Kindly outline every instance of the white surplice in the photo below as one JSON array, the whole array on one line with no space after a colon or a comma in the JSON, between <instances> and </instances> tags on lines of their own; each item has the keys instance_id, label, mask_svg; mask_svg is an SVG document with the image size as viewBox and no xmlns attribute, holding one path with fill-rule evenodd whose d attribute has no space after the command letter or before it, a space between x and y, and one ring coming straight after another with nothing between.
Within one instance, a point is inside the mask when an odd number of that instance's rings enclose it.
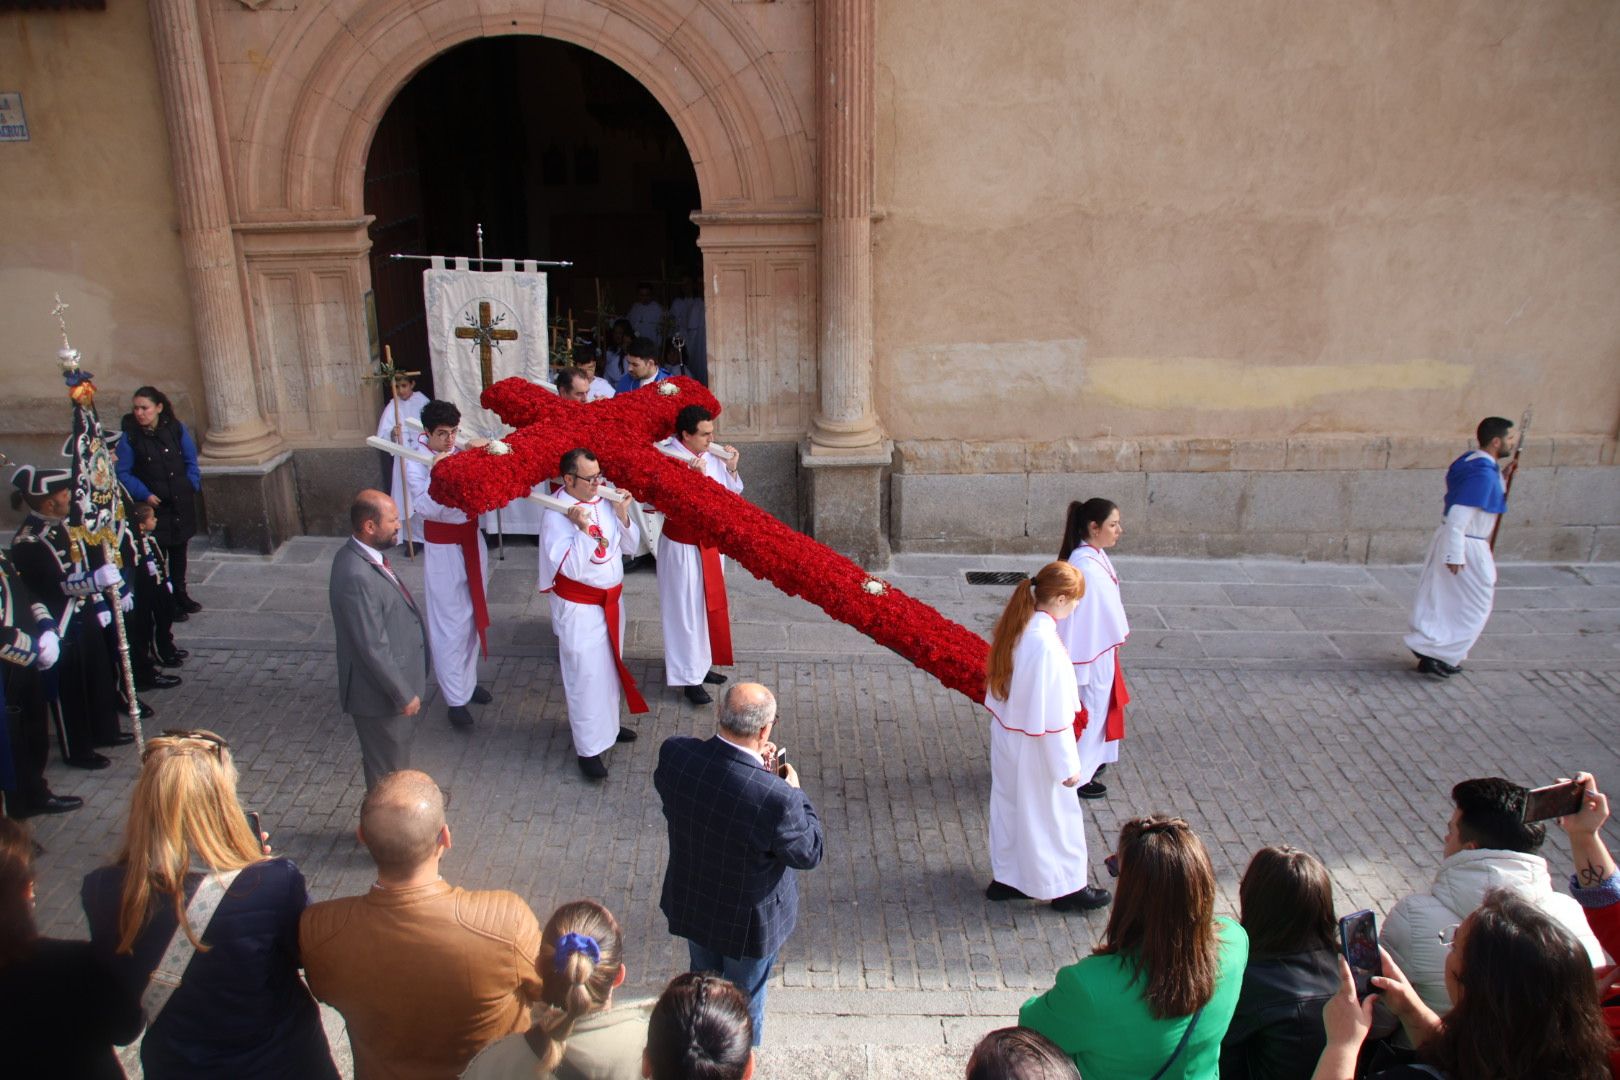
<instances>
[{"instance_id":1,"label":"white surplice","mask_svg":"<svg viewBox=\"0 0 1620 1080\"><path fill-rule=\"evenodd\" d=\"M378 438L395 442L399 445L414 449L418 448L418 433L405 424L404 420L419 419L422 409L428 404L429 398L420 391L415 391L404 401L401 409L400 434L397 440L394 435L396 405L397 399L391 399L383 409L376 433ZM401 476L401 459L390 455L388 461L390 473L390 494L403 521L405 514ZM422 537L420 521L413 521L405 523L413 540L421 543Z\"/></svg>"},{"instance_id":2,"label":"white surplice","mask_svg":"<svg viewBox=\"0 0 1620 1080\"><path fill-rule=\"evenodd\" d=\"M1489 541L1500 515L1460 503L1452 505L1434 534L1418 583L1410 623L1412 630L1403 640L1412 652L1460 666L1483 631L1492 611L1497 573ZM1463 566L1454 576L1447 568L1447 563ZM1495 463L1495 459L1478 450L1473 453Z\"/></svg>"},{"instance_id":3,"label":"white surplice","mask_svg":"<svg viewBox=\"0 0 1620 1080\"><path fill-rule=\"evenodd\" d=\"M666 535L660 535L657 545L657 569L665 658L666 684L673 687L698 686L713 666L709 634L701 556L698 546L673 541ZM743 482L740 475L730 472L724 461L707 452L695 456L681 443L677 434L658 444L659 448L682 460L702 459L704 475L735 494L743 492ZM724 557L720 561L723 573Z\"/></svg>"},{"instance_id":4,"label":"white surplice","mask_svg":"<svg viewBox=\"0 0 1620 1080\"><path fill-rule=\"evenodd\" d=\"M1072 663L1051 615L1036 611L1014 649L1012 673L1007 700L988 695L985 703L991 714L991 791L989 821L990 858L994 879L1037 899L1055 899L1086 887L1088 872L1084 814L1074 789L1062 783L1081 770L1073 726L1080 701Z\"/></svg>"},{"instance_id":5,"label":"white surplice","mask_svg":"<svg viewBox=\"0 0 1620 1080\"><path fill-rule=\"evenodd\" d=\"M424 565L425 618L434 672L448 706L466 706L476 688L480 645L461 545L430 543L423 539ZM428 465L407 461L406 466L410 487L413 522L420 536L423 520L463 525L468 519L462 511L439 503L429 495L430 471ZM478 533L479 564L487 596L490 569L485 541ZM429 453L426 436L419 436L415 448Z\"/></svg>"},{"instance_id":6,"label":"white surplice","mask_svg":"<svg viewBox=\"0 0 1620 1080\"><path fill-rule=\"evenodd\" d=\"M1119 760L1119 741L1105 740L1105 720L1112 694L1119 649L1130 633L1116 573L1105 551L1083 543L1070 554L1067 561L1081 571L1086 583L1085 594L1071 615L1058 623L1058 632L1071 657L1081 700L1088 714L1088 724L1079 739L1082 784L1090 782L1099 766Z\"/></svg>"},{"instance_id":7,"label":"white surplice","mask_svg":"<svg viewBox=\"0 0 1620 1080\"><path fill-rule=\"evenodd\" d=\"M561 673L576 755L591 758L613 746L620 727L621 686L603 607L562 600L553 591L549 596L553 630L558 640ZM548 509L543 516L540 537L537 587L544 593L551 588L558 573L582 584L607 590L623 582L622 557L632 549L638 539L633 517L629 529L622 528L609 503L599 497L586 503L606 544L599 552L597 540L579 529L561 512ZM554 496L569 506L580 502L563 490ZM625 609L621 595L619 636L622 643L625 629Z\"/></svg>"}]
</instances>

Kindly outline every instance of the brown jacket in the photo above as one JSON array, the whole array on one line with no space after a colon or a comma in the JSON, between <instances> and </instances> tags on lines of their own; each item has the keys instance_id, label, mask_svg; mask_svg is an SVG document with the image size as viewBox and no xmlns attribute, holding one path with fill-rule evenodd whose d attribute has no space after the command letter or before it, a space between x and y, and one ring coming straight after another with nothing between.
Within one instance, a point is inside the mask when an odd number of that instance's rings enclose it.
<instances>
[{"instance_id":1,"label":"brown jacket","mask_svg":"<svg viewBox=\"0 0 1620 1080\"><path fill-rule=\"evenodd\" d=\"M345 1018L354 1055L356 1080L452 1080L484 1045L529 1028L529 1008L541 993L536 967L542 933L534 913L520 897L508 891L468 891L440 881L406 890L370 889L367 894L313 904L301 914L300 947L309 986L317 998L335 1007Z\"/></svg>"}]
</instances>

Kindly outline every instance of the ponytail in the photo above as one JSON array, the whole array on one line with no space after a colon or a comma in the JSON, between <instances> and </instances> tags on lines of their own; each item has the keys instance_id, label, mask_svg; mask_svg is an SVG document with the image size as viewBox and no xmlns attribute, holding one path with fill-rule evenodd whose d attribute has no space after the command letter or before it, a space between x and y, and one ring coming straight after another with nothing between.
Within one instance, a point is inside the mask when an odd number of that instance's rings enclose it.
<instances>
[{"instance_id":1,"label":"ponytail","mask_svg":"<svg viewBox=\"0 0 1620 1080\"><path fill-rule=\"evenodd\" d=\"M1083 597L1085 590L1084 577L1076 568L1063 560L1046 564L1033 578L1020 582L1015 588L995 626L987 668L987 687L992 696L1005 700L1009 692L1013 666L1012 655L1038 605L1062 597Z\"/></svg>"},{"instance_id":2,"label":"ponytail","mask_svg":"<svg viewBox=\"0 0 1620 1080\"><path fill-rule=\"evenodd\" d=\"M1118 507L1115 503L1105 498L1095 497L1081 502L1076 500L1070 503L1067 511L1063 539L1056 557L1060 560L1067 560L1075 549L1090 538L1091 527L1100 527Z\"/></svg>"},{"instance_id":3,"label":"ponytail","mask_svg":"<svg viewBox=\"0 0 1620 1080\"><path fill-rule=\"evenodd\" d=\"M542 983L542 1009L535 1015L535 1025L547 1040L543 1051L538 1051L537 1076L549 1077L563 1059L567 1040L578 1019L605 1008L622 972L622 946L619 927L611 913L595 901L583 900L563 905L544 927L537 967Z\"/></svg>"}]
</instances>

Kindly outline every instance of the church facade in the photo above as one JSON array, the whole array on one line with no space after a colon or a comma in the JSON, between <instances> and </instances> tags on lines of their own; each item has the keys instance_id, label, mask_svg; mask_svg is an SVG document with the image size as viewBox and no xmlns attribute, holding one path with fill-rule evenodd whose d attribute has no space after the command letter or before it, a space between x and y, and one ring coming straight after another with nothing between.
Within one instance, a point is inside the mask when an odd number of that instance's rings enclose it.
<instances>
[{"instance_id":1,"label":"church facade","mask_svg":"<svg viewBox=\"0 0 1620 1080\"><path fill-rule=\"evenodd\" d=\"M523 35L563 41L603 57L638 81L669 116L692 162L711 386L725 407L722 435L752 449L750 487L777 514L872 564L892 550L1054 552L1068 500L1104 494L1123 505L1133 551L1193 555L1272 554L1353 561L1418 559L1439 512L1440 474L1483 415L1535 416L1502 552L1509 558L1620 559L1620 9L1596 4L1164 3L1133 5L943 0L152 0L97 9L0 10L0 96L18 94L27 138L0 142L0 320L9 408L0 413L0 446L17 459L53 454L66 420L50 304L59 291L111 425L139 384L163 387L200 438L209 531L225 544L267 550L290 534L341 531L356 478L377 471L363 440L377 423L367 311L375 217L366 210L367 155L387 107L434 57L478 39Z\"/></svg>"}]
</instances>

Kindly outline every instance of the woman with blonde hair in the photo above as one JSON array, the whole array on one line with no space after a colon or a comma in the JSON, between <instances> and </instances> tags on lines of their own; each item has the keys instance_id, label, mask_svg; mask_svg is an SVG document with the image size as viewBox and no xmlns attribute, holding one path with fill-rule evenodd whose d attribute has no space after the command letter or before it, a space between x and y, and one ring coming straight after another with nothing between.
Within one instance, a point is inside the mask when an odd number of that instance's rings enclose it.
<instances>
[{"instance_id":1,"label":"woman with blonde hair","mask_svg":"<svg viewBox=\"0 0 1620 1080\"><path fill-rule=\"evenodd\" d=\"M1070 656L1057 631L1057 623L1073 612L1085 592L1085 579L1071 564L1050 562L1035 577L1017 585L996 625L987 668L986 706L991 714L991 793L989 823L992 881L986 890L987 900L1048 899L1058 911L1090 911L1107 905L1109 892L1089 885L1084 813L1071 792L1082 780L1075 728L1080 699Z\"/></svg>"},{"instance_id":2,"label":"woman with blonde hair","mask_svg":"<svg viewBox=\"0 0 1620 1080\"><path fill-rule=\"evenodd\" d=\"M337 1078L314 1001L299 975L298 930L300 913L309 903L303 875L289 859L267 857L236 796L237 773L226 740L211 731L168 732L147 742L123 841L115 863L87 874L80 894L94 945L132 994L140 998L147 1028L140 1055L148 1080L176 1077L265 1078L295 1076L329 1080Z\"/></svg>"},{"instance_id":3,"label":"woman with blonde hair","mask_svg":"<svg viewBox=\"0 0 1620 1080\"><path fill-rule=\"evenodd\" d=\"M625 980L620 928L612 913L593 900L579 900L561 906L544 926L537 966L543 988L530 1030L498 1040L475 1056L462 1076L463 1080L528 1080L560 1076L575 1080L639 1080L652 1001L614 1006L611 995Z\"/></svg>"}]
</instances>

